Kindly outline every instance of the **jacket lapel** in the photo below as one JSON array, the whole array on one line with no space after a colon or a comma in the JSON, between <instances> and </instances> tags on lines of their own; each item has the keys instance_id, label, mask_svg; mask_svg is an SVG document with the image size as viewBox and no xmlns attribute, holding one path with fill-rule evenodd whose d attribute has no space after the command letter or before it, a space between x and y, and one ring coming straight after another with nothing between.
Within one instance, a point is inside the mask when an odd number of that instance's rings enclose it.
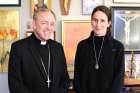
<instances>
[{"instance_id":1,"label":"jacket lapel","mask_svg":"<svg viewBox=\"0 0 140 93\"><path fill-rule=\"evenodd\" d=\"M35 49L34 44L31 37L32 37L31 35L29 45L30 50L35 62L36 62L37 66L39 70L42 74L46 81L47 79L45 72L41 63L41 61L39 53L38 54L36 47Z\"/></svg>"},{"instance_id":2,"label":"jacket lapel","mask_svg":"<svg viewBox=\"0 0 140 93\"><path fill-rule=\"evenodd\" d=\"M58 58L56 52L56 46L54 45L52 40L49 40L48 42L50 47L51 57L51 61L53 64L53 76L52 89L52 93L55 93L56 88L55 90L57 84L55 84L57 80L55 80L59 77L57 76L58 66L56 61L58 60Z\"/></svg>"}]
</instances>

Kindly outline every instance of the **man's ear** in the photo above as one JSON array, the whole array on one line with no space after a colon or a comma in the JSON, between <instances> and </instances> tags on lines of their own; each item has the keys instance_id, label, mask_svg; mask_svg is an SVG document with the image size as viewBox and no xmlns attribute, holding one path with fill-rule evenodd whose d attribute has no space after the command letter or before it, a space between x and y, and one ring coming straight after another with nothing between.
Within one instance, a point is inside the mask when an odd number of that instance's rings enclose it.
<instances>
[{"instance_id":1,"label":"man's ear","mask_svg":"<svg viewBox=\"0 0 140 93\"><path fill-rule=\"evenodd\" d=\"M35 20L32 21L33 29L33 30L36 29L36 24Z\"/></svg>"}]
</instances>

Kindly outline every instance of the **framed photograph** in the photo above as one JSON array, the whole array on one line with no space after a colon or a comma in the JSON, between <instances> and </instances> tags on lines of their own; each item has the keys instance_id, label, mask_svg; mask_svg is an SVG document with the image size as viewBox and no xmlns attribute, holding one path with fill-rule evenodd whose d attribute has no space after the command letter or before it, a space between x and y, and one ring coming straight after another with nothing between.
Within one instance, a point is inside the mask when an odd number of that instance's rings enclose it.
<instances>
[{"instance_id":1,"label":"framed photograph","mask_svg":"<svg viewBox=\"0 0 140 93\"><path fill-rule=\"evenodd\" d=\"M82 14L85 15L90 15L95 7L99 5L103 5L104 4L104 0L82 0Z\"/></svg>"},{"instance_id":2,"label":"framed photograph","mask_svg":"<svg viewBox=\"0 0 140 93\"><path fill-rule=\"evenodd\" d=\"M3 6L21 6L21 0L0 0L0 7Z\"/></svg>"},{"instance_id":3,"label":"framed photograph","mask_svg":"<svg viewBox=\"0 0 140 93\"><path fill-rule=\"evenodd\" d=\"M62 43L64 47L64 51L66 56L66 59L68 67L68 71L71 79L73 79L74 63L75 55L78 43L82 40L88 38L90 36L91 28L91 24L89 20L63 20L62 23Z\"/></svg>"},{"instance_id":4,"label":"framed photograph","mask_svg":"<svg viewBox=\"0 0 140 93\"><path fill-rule=\"evenodd\" d=\"M46 8L50 8L51 9L52 0L31 0L31 15L33 15L34 11L37 7L37 6L42 5L43 6L44 5L48 7ZM41 4L43 3L43 5Z\"/></svg>"},{"instance_id":5,"label":"framed photograph","mask_svg":"<svg viewBox=\"0 0 140 93\"><path fill-rule=\"evenodd\" d=\"M139 85L140 87L140 55L139 54L135 54L133 51L129 54L126 54L125 57L125 81L124 82L125 86L134 86Z\"/></svg>"},{"instance_id":6,"label":"framed photograph","mask_svg":"<svg viewBox=\"0 0 140 93\"><path fill-rule=\"evenodd\" d=\"M139 53L140 51L140 7L112 7L112 33L113 37L123 43L125 48L126 53L129 52L133 51Z\"/></svg>"},{"instance_id":7,"label":"framed photograph","mask_svg":"<svg viewBox=\"0 0 140 93\"><path fill-rule=\"evenodd\" d=\"M135 4L140 3L140 0L113 0L114 3L121 3L119 4L123 3L127 3L132 4L132 3Z\"/></svg>"},{"instance_id":8,"label":"framed photograph","mask_svg":"<svg viewBox=\"0 0 140 93\"><path fill-rule=\"evenodd\" d=\"M0 72L7 72L8 70L8 63L10 48L12 42L19 39L19 16L20 18L19 12L18 10L2 9L0 9L0 22L3 24L0 24Z\"/></svg>"}]
</instances>

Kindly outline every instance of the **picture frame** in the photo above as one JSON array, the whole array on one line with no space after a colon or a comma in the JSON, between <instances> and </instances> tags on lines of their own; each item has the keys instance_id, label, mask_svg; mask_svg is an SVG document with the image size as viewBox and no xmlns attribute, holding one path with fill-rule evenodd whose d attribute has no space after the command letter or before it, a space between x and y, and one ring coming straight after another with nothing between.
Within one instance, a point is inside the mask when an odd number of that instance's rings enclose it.
<instances>
[{"instance_id":1,"label":"picture frame","mask_svg":"<svg viewBox=\"0 0 140 93\"><path fill-rule=\"evenodd\" d=\"M103 5L104 4L104 0L82 0L82 14L85 15L90 15L95 7L99 5Z\"/></svg>"},{"instance_id":2,"label":"picture frame","mask_svg":"<svg viewBox=\"0 0 140 93\"><path fill-rule=\"evenodd\" d=\"M124 4L136 4L140 3L140 0L113 0L113 3Z\"/></svg>"},{"instance_id":3,"label":"picture frame","mask_svg":"<svg viewBox=\"0 0 140 93\"><path fill-rule=\"evenodd\" d=\"M33 16L35 5L39 4L38 3L38 0L31 0L31 15ZM44 0L44 3L50 10L52 6L52 0Z\"/></svg>"},{"instance_id":4,"label":"picture frame","mask_svg":"<svg viewBox=\"0 0 140 93\"><path fill-rule=\"evenodd\" d=\"M88 20L62 20L62 45L63 45L66 58L68 70L69 74L71 79L73 79L74 67L74 63L75 55L78 43L82 40L88 38L90 35L91 30L92 30L90 21Z\"/></svg>"},{"instance_id":5,"label":"picture frame","mask_svg":"<svg viewBox=\"0 0 140 93\"><path fill-rule=\"evenodd\" d=\"M111 7L112 15L112 34L114 38L123 43L123 44L125 48L125 52L127 53L131 53L129 52L134 51L136 53L140 53L140 37L139 39L140 33L140 7Z\"/></svg>"},{"instance_id":6,"label":"picture frame","mask_svg":"<svg viewBox=\"0 0 140 93\"><path fill-rule=\"evenodd\" d=\"M139 54L135 54L133 51L129 54L125 54L125 72L124 85L127 87L140 86L140 55Z\"/></svg>"},{"instance_id":7,"label":"picture frame","mask_svg":"<svg viewBox=\"0 0 140 93\"><path fill-rule=\"evenodd\" d=\"M8 72L8 61L9 59L10 49L12 42L13 42L19 39L19 33L20 25L19 27L20 21L20 19L19 10L4 9L0 9L0 22L3 24L0 24L0 72Z\"/></svg>"},{"instance_id":8,"label":"picture frame","mask_svg":"<svg viewBox=\"0 0 140 93\"><path fill-rule=\"evenodd\" d=\"M21 6L21 0L0 0L0 7L7 6L13 7L12 6L14 7L15 6Z\"/></svg>"}]
</instances>

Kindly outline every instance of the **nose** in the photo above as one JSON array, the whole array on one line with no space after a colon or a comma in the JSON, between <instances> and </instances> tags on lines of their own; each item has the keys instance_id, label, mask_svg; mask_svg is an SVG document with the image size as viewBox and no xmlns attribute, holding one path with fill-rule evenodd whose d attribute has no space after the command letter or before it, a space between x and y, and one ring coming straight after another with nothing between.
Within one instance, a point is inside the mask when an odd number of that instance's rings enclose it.
<instances>
[{"instance_id":1,"label":"nose","mask_svg":"<svg viewBox=\"0 0 140 93\"><path fill-rule=\"evenodd\" d=\"M49 31L51 31L51 26L49 22L47 25L46 23L46 29Z\"/></svg>"},{"instance_id":2,"label":"nose","mask_svg":"<svg viewBox=\"0 0 140 93\"><path fill-rule=\"evenodd\" d=\"M97 26L100 26L100 21L97 21Z\"/></svg>"}]
</instances>

